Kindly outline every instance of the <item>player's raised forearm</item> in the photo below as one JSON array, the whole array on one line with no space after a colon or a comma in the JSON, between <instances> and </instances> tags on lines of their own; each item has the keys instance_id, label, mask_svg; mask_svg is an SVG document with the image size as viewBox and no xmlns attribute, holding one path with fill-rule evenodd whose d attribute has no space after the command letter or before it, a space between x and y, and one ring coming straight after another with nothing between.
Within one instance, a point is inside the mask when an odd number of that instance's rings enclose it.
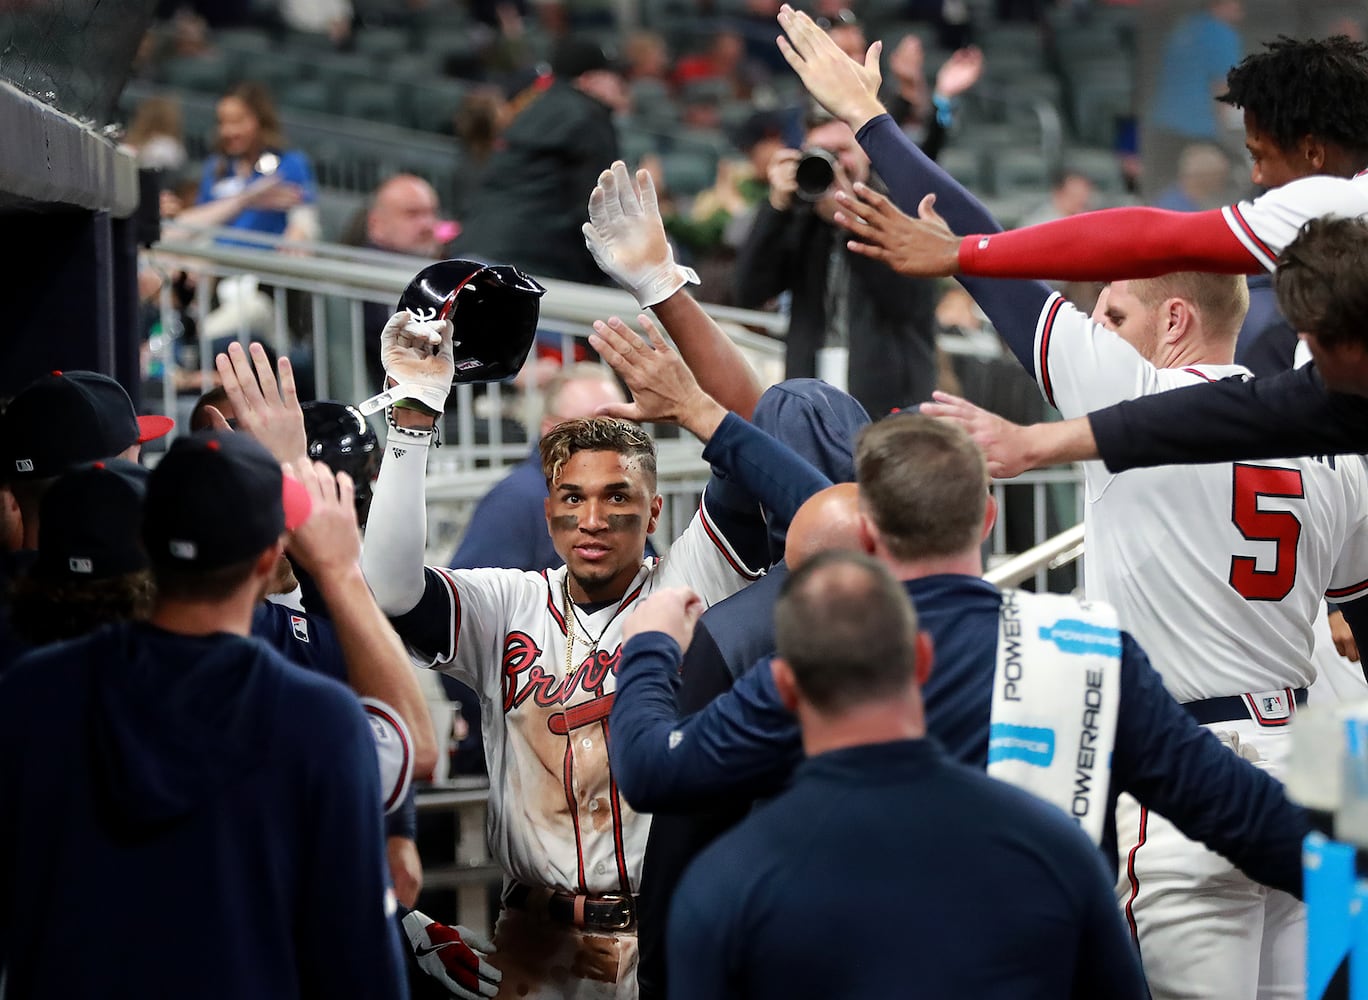
<instances>
[{"instance_id":1,"label":"player's raised forearm","mask_svg":"<svg viewBox=\"0 0 1368 1000\"><path fill-rule=\"evenodd\" d=\"M993 277L1040 278L1059 280L1104 281L1155 277L1177 271L1200 271L1235 274L1258 274L1264 269L1234 235L1218 210L1190 213L1167 211L1145 207L1124 207L1091 212L1004 233L965 236L958 249L958 270L965 274Z\"/></svg>"},{"instance_id":2,"label":"player's raised forearm","mask_svg":"<svg viewBox=\"0 0 1368 1000\"><path fill-rule=\"evenodd\" d=\"M705 391L727 409L749 419L763 390L755 373L738 347L692 297L687 291L683 289L651 308L674 342L681 356Z\"/></svg>"},{"instance_id":3,"label":"player's raised forearm","mask_svg":"<svg viewBox=\"0 0 1368 1000\"><path fill-rule=\"evenodd\" d=\"M425 589L424 560L426 533L425 477L431 434L413 435L392 429L387 439L386 454L374 489L361 565L379 606L389 617L401 615L417 605ZM396 422L407 411L396 410Z\"/></svg>"},{"instance_id":4,"label":"player's raised forearm","mask_svg":"<svg viewBox=\"0 0 1368 1000\"><path fill-rule=\"evenodd\" d=\"M1031 445L1029 452L1032 469L1071 462L1093 460L1099 457L1090 422L1085 416L1068 420L1038 424L1025 428L1030 434Z\"/></svg>"}]
</instances>

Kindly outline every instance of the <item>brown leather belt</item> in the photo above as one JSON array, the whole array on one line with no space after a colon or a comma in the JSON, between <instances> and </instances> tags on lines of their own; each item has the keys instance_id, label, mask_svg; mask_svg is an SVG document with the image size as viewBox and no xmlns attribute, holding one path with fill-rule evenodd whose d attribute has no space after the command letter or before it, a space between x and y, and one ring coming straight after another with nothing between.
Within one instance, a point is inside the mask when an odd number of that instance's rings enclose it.
<instances>
[{"instance_id":1,"label":"brown leather belt","mask_svg":"<svg viewBox=\"0 0 1368 1000\"><path fill-rule=\"evenodd\" d=\"M503 899L506 906L531 913L543 915L556 922L585 929L614 931L634 929L636 923L636 900L634 896L623 894L572 894L541 887L534 887L518 882L512 882Z\"/></svg>"}]
</instances>

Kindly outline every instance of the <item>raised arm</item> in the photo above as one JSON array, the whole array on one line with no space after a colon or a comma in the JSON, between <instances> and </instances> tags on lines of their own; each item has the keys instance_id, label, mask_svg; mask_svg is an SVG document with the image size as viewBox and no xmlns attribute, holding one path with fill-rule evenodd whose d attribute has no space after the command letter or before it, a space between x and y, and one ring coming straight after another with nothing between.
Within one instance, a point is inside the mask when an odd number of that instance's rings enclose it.
<instances>
[{"instance_id":1,"label":"raised arm","mask_svg":"<svg viewBox=\"0 0 1368 1000\"><path fill-rule=\"evenodd\" d=\"M903 273L925 276L977 275L986 277L1097 280L1149 277L1177 271L1200 270L1228 273L1259 273L1264 267L1232 232L1221 212L1179 213L1143 208L1124 208L1086 214L1005 234L993 223L964 238L943 234L922 246ZM885 111L877 99L881 42L872 44L863 65L845 57L807 15L784 4L777 18L786 35L778 39L779 48L816 100L859 132ZM875 169L890 187L899 180L897 164L874 160ZM955 232L974 232L974 228L951 221Z\"/></svg>"},{"instance_id":2,"label":"raised arm","mask_svg":"<svg viewBox=\"0 0 1368 1000\"><path fill-rule=\"evenodd\" d=\"M358 695L379 699L399 713L407 727L412 743L414 772L421 777L429 775L437 761L436 741L426 701L401 641L375 601L360 568L360 544L352 480L345 473L333 474L325 464L304 460L289 466L289 471L304 484L313 501L312 514L290 539L289 551L313 577L327 606L346 664L348 682Z\"/></svg>"},{"instance_id":3,"label":"raised arm","mask_svg":"<svg viewBox=\"0 0 1368 1000\"><path fill-rule=\"evenodd\" d=\"M1089 435L1095 439L1096 450L1112 472L1168 464L1190 464L1328 454L1368 453L1368 398L1328 391L1312 365L1275 376L1247 381L1229 380L1188 387L1124 402L1089 414Z\"/></svg>"},{"instance_id":4,"label":"raised arm","mask_svg":"<svg viewBox=\"0 0 1368 1000\"><path fill-rule=\"evenodd\" d=\"M693 270L676 265L665 232L651 176L647 170L638 170L634 179L620 159L607 171L601 173L589 199L589 222L583 226L586 242L600 268L636 297L641 308L652 308L704 389L725 407L749 419L763 388L741 351L685 290L686 284L699 282Z\"/></svg>"}]
</instances>

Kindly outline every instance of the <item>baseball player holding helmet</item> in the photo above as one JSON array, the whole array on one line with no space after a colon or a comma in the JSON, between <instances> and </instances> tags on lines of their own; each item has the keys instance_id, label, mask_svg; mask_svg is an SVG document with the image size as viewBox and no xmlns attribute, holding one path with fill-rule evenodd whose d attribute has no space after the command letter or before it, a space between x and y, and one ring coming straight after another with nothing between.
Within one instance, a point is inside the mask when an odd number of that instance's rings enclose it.
<instances>
[{"instance_id":1,"label":"baseball player holding helmet","mask_svg":"<svg viewBox=\"0 0 1368 1000\"><path fill-rule=\"evenodd\" d=\"M416 291L427 304L404 300L381 334L388 387L361 410L386 408L389 431L372 507L363 567L380 603L419 662L459 677L481 696L491 788L488 835L492 853L506 873L502 910L487 963L439 924L409 927L420 963L448 983L464 974L464 996L633 998L636 994L635 894L649 824L620 799L608 763L609 718L621 649L623 621L639 600L659 587L688 585L710 604L740 589L758 575L747 566L764 564L764 531L751 498L729 495L726 483L710 482L697 514L663 559L643 558L647 535L656 528L663 501L656 492L654 443L644 429L627 419L596 417L564 423L542 439L541 454L550 489L546 507L548 528L565 567L547 572L424 568L426 459L437 422L455 377L499 377L498 351L515 371L535 332L540 287L509 267L476 297L464 291L479 275L465 274L454 287L427 277ZM682 269L662 285L667 296L687 280ZM445 262L448 276L479 267ZM636 411L625 403L617 410L627 418Z\"/></svg>"}]
</instances>

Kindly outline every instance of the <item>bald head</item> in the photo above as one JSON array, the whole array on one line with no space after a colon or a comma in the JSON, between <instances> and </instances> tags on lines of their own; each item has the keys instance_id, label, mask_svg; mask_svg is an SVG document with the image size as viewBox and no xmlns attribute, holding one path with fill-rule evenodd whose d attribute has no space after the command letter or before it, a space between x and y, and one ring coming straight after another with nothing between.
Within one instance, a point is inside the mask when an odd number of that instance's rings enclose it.
<instances>
[{"instance_id":1,"label":"bald head","mask_svg":"<svg viewBox=\"0 0 1368 1000\"><path fill-rule=\"evenodd\" d=\"M795 570L819 552L838 550L860 551L861 546L858 486L853 483L840 483L827 488L811 496L795 514L787 533L785 547L785 560L790 570Z\"/></svg>"},{"instance_id":2,"label":"bald head","mask_svg":"<svg viewBox=\"0 0 1368 1000\"><path fill-rule=\"evenodd\" d=\"M395 252L435 258L439 255L440 245L435 235L435 228L438 221L439 203L436 193L429 183L415 175L401 174L387 180L376 190L367 219L367 237L374 246Z\"/></svg>"}]
</instances>

